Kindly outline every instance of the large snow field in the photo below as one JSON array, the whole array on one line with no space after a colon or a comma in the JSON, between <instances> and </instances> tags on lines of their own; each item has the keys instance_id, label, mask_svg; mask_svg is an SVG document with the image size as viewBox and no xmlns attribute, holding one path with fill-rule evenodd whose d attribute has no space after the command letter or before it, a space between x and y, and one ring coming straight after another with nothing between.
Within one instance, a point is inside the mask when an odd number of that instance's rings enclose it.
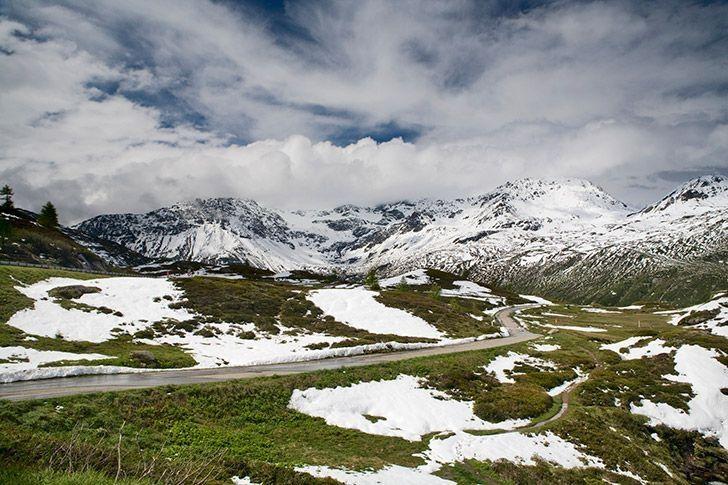
<instances>
[{"instance_id":1,"label":"large snow field","mask_svg":"<svg viewBox=\"0 0 728 485\"><path fill-rule=\"evenodd\" d=\"M487 302L494 305L500 305L505 303L505 298L500 296L494 295L490 289L467 280L462 280L460 281L454 281L453 284L456 288L452 289L442 289L440 293L442 297L458 297L478 300Z\"/></svg>"},{"instance_id":2,"label":"large snow field","mask_svg":"<svg viewBox=\"0 0 728 485\"><path fill-rule=\"evenodd\" d=\"M186 310L169 308L170 301L164 299L165 294L176 300L182 297L182 292L176 289L171 281L161 278L116 277L87 280L54 277L28 286L16 286L17 291L34 300L33 307L16 312L6 323L29 334L51 337L61 336L67 340L102 342L113 337L112 329L119 328L131 334L149 326L155 322L167 318L186 320L194 316ZM84 294L74 301L95 307L106 307L119 313L123 316L98 312L88 312L73 308L69 309L64 308L48 296L48 292L56 287L79 285L101 288L101 292Z\"/></svg>"},{"instance_id":3,"label":"large snow field","mask_svg":"<svg viewBox=\"0 0 728 485\"><path fill-rule=\"evenodd\" d=\"M324 418L328 424L345 428L356 429L366 433L399 437L415 442L427 433L464 430L510 429L528 424L529 420L509 420L498 423L491 423L478 418L473 412L473 402L455 400L442 391L422 387L422 382L419 378L407 375L400 375L396 379L364 382L345 387L322 389L311 388L304 390L294 390L288 407L308 415Z\"/></svg>"},{"instance_id":4,"label":"large snow field","mask_svg":"<svg viewBox=\"0 0 728 485\"><path fill-rule=\"evenodd\" d=\"M424 320L405 311L395 308L388 307L375 299L377 292L358 287L356 288L333 288L310 291L306 297L326 314L345 324L373 333L425 338L440 339L444 337L442 333Z\"/></svg>"},{"instance_id":5,"label":"large snow field","mask_svg":"<svg viewBox=\"0 0 728 485\"><path fill-rule=\"evenodd\" d=\"M630 360L639 359L645 357L651 357L662 354L666 354L676 350L674 347L665 346L665 341L661 339L655 339L642 346L634 346L638 343L651 338L643 336L641 337L630 337L624 340L610 344L605 344L601 345L600 349L605 350L610 350L618 354L624 360ZM623 349L629 349L624 353Z\"/></svg>"},{"instance_id":6,"label":"large snow field","mask_svg":"<svg viewBox=\"0 0 728 485\"><path fill-rule=\"evenodd\" d=\"M520 353L510 351L504 355L497 356L484 367L485 371L494 375L499 382L504 383L515 383L515 380L509 376L514 374L512 372L518 364L525 364L542 369L555 369L556 365L552 362L546 360Z\"/></svg>"},{"instance_id":7,"label":"large snow field","mask_svg":"<svg viewBox=\"0 0 728 485\"><path fill-rule=\"evenodd\" d=\"M664 403L655 403L649 400L644 400L639 404L631 403L631 412L649 417L652 425L663 424L674 428L698 431L708 436L717 437L723 447L728 449L728 396L722 393L722 389L728 388L728 368L716 359L721 355L718 351L695 345L683 345L676 352L674 356L676 375L668 375L662 377L677 382L687 383L691 385L694 396L688 403L688 413Z\"/></svg>"}]
</instances>

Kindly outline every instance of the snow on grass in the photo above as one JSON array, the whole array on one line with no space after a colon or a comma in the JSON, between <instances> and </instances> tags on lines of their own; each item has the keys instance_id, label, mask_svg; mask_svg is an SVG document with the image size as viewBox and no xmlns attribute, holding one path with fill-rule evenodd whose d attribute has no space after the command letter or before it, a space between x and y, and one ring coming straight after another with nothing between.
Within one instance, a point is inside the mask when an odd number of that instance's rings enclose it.
<instances>
[{"instance_id":1,"label":"snow on grass","mask_svg":"<svg viewBox=\"0 0 728 485\"><path fill-rule=\"evenodd\" d=\"M509 420L498 423L491 423L478 418L473 412L473 402L455 400L442 391L421 387L421 379L407 375L399 375L396 379L364 382L345 387L322 389L311 388L304 390L294 390L289 402L290 408L311 416L324 418L327 424L380 435L401 437L410 441L420 440L422 436L434 432L467 430L510 429L527 424L529 420Z\"/></svg>"},{"instance_id":2,"label":"snow on grass","mask_svg":"<svg viewBox=\"0 0 728 485\"><path fill-rule=\"evenodd\" d=\"M657 313L674 315L670 320L670 324L677 325L681 319L694 312L718 312L715 316L701 323L691 326L691 328L697 328L707 330L716 335L728 338L728 297L723 293L718 293L708 302L679 310L667 312L655 312Z\"/></svg>"},{"instance_id":3,"label":"snow on grass","mask_svg":"<svg viewBox=\"0 0 728 485\"><path fill-rule=\"evenodd\" d=\"M296 471L305 472L317 477L329 477L346 484L366 485L395 483L405 485L438 485L455 483L433 475L444 465L468 460L491 461L506 460L517 464L532 466L537 464L537 460L542 460L568 469L589 467L604 468L604 462L599 458L585 453L572 443L550 432L542 434L528 435L515 432L480 436L476 436L465 432L458 431L448 438L434 438L430 441L428 450L421 455L426 459L426 464L413 468L391 465L376 471L353 471L317 466L297 467Z\"/></svg>"},{"instance_id":4,"label":"snow on grass","mask_svg":"<svg viewBox=\"0 0 728 485\"><path fill-rule=\"evenodd\" d=\"M483 301L496 305L506 303L504 298L493 294L489 288L482 286L470 281L462 280L454 281L453 284L456 288L452 289L442 289L440 293L442 297L456 297L472 299Z\"/></svg>"},{"instance_id":5,"label":"snow on grass","mask_svg":"<svg viewBox=\"0 0 728 485\"><path fill-rule=\"evenodd\" d=\"M618 354L624 360L630 360L639 359L645 357L651 357L662 354L666 354L676 350L674 347L668 347L664 345L665 341L661 339L655 339L642 346L635 347L636 344L646 339L650 339L650 337L643 336L641 337L631 337L621 341L611 344L604 344L599 348L603 350L610 350ZM623 353L624 348L629 350Z\"/></svg>"},{"instance_id":6,"label":"snow on grass","mask_svg":"<svg viewBox=\"0 0 728 485\"><path fill-rule=\"evenodd\" d=\"M484 367L485 371L493 374L500 383L515 383L515 380L509 376L518 364L525 364L542 369L546 368L555 369L556 365L552 362L542 359L523 354L510 351L505 355L501 355L496 357Z\"/></svg>"},{"instance_id":7,"label":"snow on grass","mask_svg":"<svg viewBox=\"0 0 728 485\"><path fill-rule=\"evenodd\" d=\"M112 329L118 328L130 333L146 328L155 322L167 318L182 320L190 319L193 315L186 310L169 308L170 301L163 298L166 294L175 301L182 297L182 292L176 289L171 281L161 278L116 277L87 280L54 277L28 286L15 286L17 290L35 301L33 307L16 312L6 323L30 334L54 337L61 335L64 339L95 342L102 342L113 337ZM82 311L74 308L66 309L49 297L48 292L54 288L71 285L80 285L100 288L101 292L84 294L79 298L72 301L98 308L105 307L121 314Z\"/></svg>"},{"instance_id":8,"label":"snow on grass","mask_svg":"<svg viewBox=\"0 0 728 485\"><path fill-rule=\"evenodd\" d=\"M455 482L441 478L431 474L426 470L421 468L409 468L396 465L391 465L375 471L354 471L323 466L307 466L295 468L296 471L307 473L315 477L322 478L332 478L342 483L349 485L367 485L388 484L411 485L435 485L454 484Z\"/></svg>"},{"instance_id":9,"label":"snow on grass","mask_svg":"<svg viewBox=\"0 0 728 485\"><path fill-rule=\"evenodd\" d=\"M9 361L4 363L0 363L0 375L23 370L34 369L41 365L65 360L69 361L82 360L99 360L111 358L110 356L95 353L83 354L57 351L39 350L17 346L0 347L0 362L5 361Z\"/></svg>"},{"instance_id":10,"label":"snow on grass","mask_svg":"<svg viewBox=\"0 0 728 485\"><path fill-rule=\"evenodd\" d=\"M252 482L250 478L246 476L242 477L235 476L231 478L231 480L234 485L260 485L256 482Z\"/></svg>"},{"instance_id":11,"label":"snow on grass","mask_svg":"<svg viewBox=\"0 0 728 485\"><path fill-rule=\"evenodd\" d=\"M431 280L427 274L425 269L418 269L403 274L388 278L379 280L380 287L385 288L395 287L403 282L408 285L426 285L431 283Z\"/></svg>"},{"instance_id":12,"label":"snow on grass","mask_svg":"<svg viewBox=\"0 0 728 485\"><path fill-rule=\"evenodd\" d=\"M580 368L575 368L574 370L578 376L574 379L566 381L559 385L549 390L548 394L552 397L558 396L573 386L577 385L587 380L589 376L587 373L583 373Z\"/></svg>"},{"instance_id":13,"label":"snow on grass","mask_svg":"<svg viewBox=\"0 0 728 485\"><path fill-rule=\"evenodd\" d=\"M532 345L532 347L535 351L542 352L548 352L557 350L561 349L560 345L556 344L536 344Z\"/></svg>"},{"instance_id":14,"label":"snow on grass","mask_svg":"<svg viewBox=\"0 0 728 485\"><path fill-rule=\"evenodd\" d=\"M565 314L550 312L542 312L541 315L545 316L549 316L563 318L572 318L575 316Z\"/></svg>"},{"instance_id":15,"label":"snow on grass","mask_svg":"<svg viewBox=\"0 0 728 485\"><path fill-rule=\"evenodd\" d=\"M722 354L714 350L695 345L684 345L677 350L674 357L676 374L662 377L677 382L687 383L691 385L694 396L688 403L688 413L664 403L655 403L649 400L644 400L639 404L632 403L630 408L633 413L648 416L652 425L663 424L674 428L698 431L705 435L718 438L721 445L728 450L728 396L720 391L728 386L728 368L716 359Z\"/></svg>"},{"instance_id":16,"label":"snow on grass","mask_svg":"<svg viewBox=\"0 0 728 485\"><path fill-rule=\"evenodd\" d=\"M599 308L588 307L584 307L583 306L582 311L592 313L613 314L619 314L623 312L618 311L610 310Z\"/></svg>"},{"instance_id":17,"label":"snow on grass","mask_svg":"<svg viewBox=\"0 0 728 485\"><path fill-rule=\"evenodd\" d=\"M542 305L554 305L554 303L544 298L538 296L532 295L519 295L520 297L531 301L537 304Z\"/></svg>"},{"instance_id":18,"label":"snow on grass","mask_svg":"<svg viewBox=\"0 0 728 485\"><path fill-rule=\"evenodd\" d=\"M643 305L629 305L627 306L617 307L618 309L623 310L638 310L643 308L645 306Z\"/></svg>"},{"instance_id":19,"label":"snow on grass","mask_svg":"<svg viewBox=\"0 0 728 485\"><path fill-rule=\"evenodd\" d=\"M583 332L592 333L606 332L607 330L600 328L588 326L571 326L561 325L543 324L544 327L556 329L567 330L579 331Z\"/></svg>"},{"instance_id":20,"label":"snow on grass","mask_svg":"<svg viewBox=\"0 0 728 485\"><path fill-rule=\"evenodd\" d=\"M603 468L604 464L600 458L589 455L583 452L574 444L550 432L542 434L528 435L516 432L480 436L476 436L461 432L457 432L452 436L444 439L436 438L430 441L429 448L424 455L432 462L443 464L468 460L489 461L506 460L523 465L537 465L536 458L555 464L568 469L573 468L590 467Z\"/></svg>"},{"instance_id":21,"label":"snow on grass","mask_svg":"<svg viewBox=\"0 0 728 485\"><path fill-rule=\"evenodd\" d=\"M443 334L424 320L405 311L395 308L388 307L374 299L379 293L360 288L342 288L322 289L309 292L307 298L322 310L324 314L329 315L337 320L356 328L368 331L372 333L439 339L443 338Z\"/></svg>"}]
</instances>

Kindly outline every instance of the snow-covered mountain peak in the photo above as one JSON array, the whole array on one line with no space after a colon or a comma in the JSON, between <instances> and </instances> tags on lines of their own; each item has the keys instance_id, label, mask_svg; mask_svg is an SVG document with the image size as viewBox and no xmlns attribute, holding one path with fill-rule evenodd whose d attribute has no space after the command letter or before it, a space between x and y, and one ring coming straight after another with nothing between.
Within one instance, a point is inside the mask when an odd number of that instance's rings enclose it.
<instances>
[{"instance_id":1,"label":"snow-covered mountain peak","mask_svg":"<svg viewBox=\"0 0 728 485\"><path fill-rule=\"evenodd\" d=\"M528 221L531 228L540 227L544 224L557 223L564 221L579 221L591 223L608 223L624 217L630 210L628 206L609 195L603 190L589 181L575 178L557 179L541 179L525 178L504 184L487 194L476 199L478 205L484 209L485 213L479 217L481 221L500 218L505 220L514 219L520 221Z\"/></svg>"},{"instance_id":2,"label":"snow-covered mountain peak","mask_svg":"<svg viewBox=\"0 0 728 485\"><path fill-rule=\"evenodd\" d=\"M665 197L658 203L648 207L641 211L644 214L664 212L676 213L683 212L687 215L691 215L697 210L728 209L728 177L717 175L707 175L690 180Z\"/></svg>"}]
</instances>

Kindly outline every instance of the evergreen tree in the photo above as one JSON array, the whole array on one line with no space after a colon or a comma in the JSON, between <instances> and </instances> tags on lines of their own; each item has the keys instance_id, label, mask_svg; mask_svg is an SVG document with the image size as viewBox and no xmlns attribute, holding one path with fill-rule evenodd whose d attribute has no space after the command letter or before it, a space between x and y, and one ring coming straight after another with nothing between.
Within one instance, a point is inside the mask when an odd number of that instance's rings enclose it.
<instances>
[{"instance_id":1,"label":"evergreen tree","mask_svg":"<svg viewBox=\"0 0 728 485\"><path fill-rule=\"evenodd\" d=\"M0 190L0 195L4 200L2 206L3 209L9 209L13 208L13 202L12 197L14 193L11 187L6 184Z\"/></svg>"},{"instance_id":2,"label":"evergreen tree","mask_svg":"<svg viewBox=\"0 0 728 485\"><path fill-rule=\"evenodd\" d=\"M364 283L366 287L372 290L379 290L380 288L378 280L375 269L371 269L367 274L365 278Z\"/></svg>"},{"instance_id":3,"label":"evergreen tree","mask_svg":"<svg viewBox=\"0 0 728 485\"><path fill-rule=\"evenodd\" d=\"M58 226L58 217L56 209L54 205L49 201L42 208L39 215L37 220L39 224L45 227L52 228Z\"/></svg>"}]
</instances>

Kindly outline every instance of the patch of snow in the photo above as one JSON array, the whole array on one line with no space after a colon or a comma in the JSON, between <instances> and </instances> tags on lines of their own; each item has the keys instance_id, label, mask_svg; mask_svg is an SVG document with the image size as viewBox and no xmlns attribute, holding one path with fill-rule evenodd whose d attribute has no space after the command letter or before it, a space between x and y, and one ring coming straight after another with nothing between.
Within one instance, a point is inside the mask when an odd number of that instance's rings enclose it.
<instances>
[{"instance_id":1,"label":"patch of snow","mask_svg":"<svg viewBox=\"0 0 728 485\"><path fill-rule=\"evenodd\" d=\"M379 286L383 288L388 288L397 286L403 281L408 285L426 285L432 283L425 269L418 269L403 274L388 278L379 280Z\"/></svg>"},{"instance_id":2,"label":"patch of snow","mask_svg":"<svg viewBox=\"0 0 728 485\"><path fill-rule=\"evenodd\" d=\"M574 316L572 315L563 314L551 312L544 312L540 314L544 316L549 316L563 318L574 318Z\"/></svg>"},{"instance_id":3,"label":"patch of snow","mask_svg":"<svg viewBox=\"0 0 728 485\"><path fill-rule=\"evenodd\" d=\"M454 435L445 439L436 438L430 441L429 449L424 454L429 460L442 464L468 460L489 461L506 460L523 465L536 465L535 457L568 469L572 468L591 467L603 468L604 464L601 459L584 453L574 444L550 432L542 434L530 435L514 432L490 435L476 436L462 432L458 432Z\"/></svg>"},{"instance_id":4,"label":"patch of snow","mask_svg":"<svg viewBox=\"0 0 728 485\"><path fill-rule=\"evenodd\" d=\"M0 363L0 380L3 380L2 376L6 374L14 374L18 371L23 371L36 368L41 365L66 360L99 360L111 358L110 356L94 353L83 354L57 351L39 350L17 346L12 346L8 347L0 347L0 360L9 360L9 363Z\"/></svg>"},{"instance_id":5,"label":"patch of snow","mask_svg":"<svg viewBox=\"0 0 728 485\"><path fill-rule=\"evenodd\" d=\"M431 474L422 468L409 468L396 465L389 465L379 470L373 471L354 471L321 466L307 466L294 468L296 471L307 473L315 477L322 478L331 478L347 485L371 485L388 484L411 485L435 485L454 484L455 482L441 478Z\"/></svg>"},{"instance_id":6,"label":"patch of snow","mask_svg":"<svg viewBox=\"0 0 728 485\"><path fill-rule=\"evenodd\" d=\"M645 306L643 305L631 305L627 306L617 307L618 309L623 310L638 310L643 308Z\"/></svg>"},{"instance_id":7,"label":"patch of snow","mask_svg":"<svg viewBox=\"0 0 728 485\"><path fill-rule=\"evenodd\" d=\"M690 327L707 330L713 334L728 338L728 297L721 293L714 295L714 299L708 302L674 311L671 312L672 316L669 323L676 325L684 317L693 312L710 311L718 311L716 316L702 323Z\"/></svg>"},{"instance_id":8,"label":"patch of snow","mask_svg":"<svg viewBox=\"0 0 728 485\"><path fill-rule=\"evenodd\" d=\"M560 345L556 344L535 344L531 346L535 350L539 352L548 352L557 350L561 349Z\"/></svg>"},{"instance_id":9,"label":"patch of snow","mask_svg":"<svg viewBox=\"0 0 728 485\"><path fill-rule=\"evenodd\" d=\"M618 311L610 310L599 308L588 307L584 307L583 306L582 311L592 313L596 313L615 314L619 314L623 312Z\"/></svg>"},{"instance_id":10,"label":"patch of snow","mask_svg":"<svg viewBox=\"0 0 728 485\"><path fill-rule=\"evenodd\" d=\"M561 325L543 324L544 327L556 329L569 330L585 332L589 333L593 333L606 332L607 330L600 328L588 326L569 326Z\"/></svg>"},{"instance_id":11,"label":"patch of snow","mask_svg":"<svg viewBox=\"0 0 728 485\"><path fill-rule=\"evenodd\" d=\"M554 303L544 298L538 296L532 295L519 295L520 297L541 305L554 305Z\"/></svg>"},{"instance_id":12,"label":"patch of snow","mask_svg":"<svg viewBox=\"0 0 728 485\"><path fill-rule=\"evenodd\" d=\"M548 368L555 369L556 365L552 362L524 354L509 351L507 354L496 357L484 367L485 371L493 374L500 383L515 383L515 380L509 376L518 364L525 364L539 368Z\"/></svg>"},{"instance_id":13,"label":"patch of snow","mask_svg":"<svg viewBox=\"0 0 728 485\"><path fill-rule=\"evenodd\" d=\"M610 350L618 354L624 360L630 360L639 359L645 357L651 357L662 354L666 354L676 350L674 347L666 347L664 339L656 339L652 340L646 345L638 347L633 347L637 343L651 337L631 337L622 341L611 344L602 345L599 349L606 350ZM628 352L621 352L624 348L629 348Z\"/></svg>"},{"instance_id":14,"label":"patch of snow","mask_svg":"<svg viewBox=\"0 0 728 485\"><path fill-rule=\"evenodd\" d=\"M453 284L456 288L452 289L442 289L440 293L442 297L457 297L484 301L496 305L505 303L505 299L500 296L494 295L489 288L482 286L470 281L462 280L454 281Z\"/></svg>"},{"instance_id":15,"label":"patch of snow","mask_svg":"<svg viewBox=\"0 0 728 485\"><path fill-rule=\"evenodd\" d=\"M577 377L574 379L566 381L559 385L549 390L548 393L551 397L554 397L561 394L571 387L579 384L586 381L588 379L589 375L582 372L578 367L573 370L577 373Z\"/></svg>"},{"instance_id":16,"label":"patch of snow","mask_svg":"<svg viewBox=\"0 0 728 485\"><path fill-rule=\"evenodd\" d=\"M102 342L113 337L112 329L119 328L128 333L133 333L148 327L157 321L167 318L181 320L191 319L193 315L186 310L168 308L171 301L161 298L166 295L172 296L174 302L182 298L182 292L176 288L172 282L165 278L115 277L87 280L55 277L27 286L15 286L17 290L35 301L33 307L19 311L8 320L7 324L20 329L30 334L52 337L59 335L68 340ZM65 309L48 296L48 292L54 288L71 285L78 285L98 287L102 292L85 294L74 301L94 307L106 307L119 312L122 316L97 312L87 312L76 309Z\"/></svg>"},{"instance_id":17,"label":"patch of snow","mask_svg":"<svg viewBox=\"0 0 728 485\"><path fill-rule=\"evenodd\" d=\"M252 482L250 478L246 476L247 477L241 477L235 476L231 478L231 480L234 485L260 485L256 482Z\"/></svg>"},{"instance_id":18,"label":"patch of snow","mask_svg":"<svg viewBox=\"0 0 728 485\"><path fill-rule=\"evenodd\" d=\"M386 306L374 299L379 293L361 288L334 288L310 291L307 297L326 314L353 327L374 333L438 339L443 338L443 334L424 320L403 310Z\"/></svg>"},{"instance_id":19,"label":"patch of snow","mask_svg":"<svg viewBox=\"0 0 728 485\"><path fill-rule=\"evenodd\" d=\"M674 428L698 431L704 435L718 438L721 445L728 450L728 397L720 391L728 386L728 368L715 359L721 355L716 351L696 345L683 345L677 351L674 357L676 374L662 377L677 382L687 383L691 385L694 396L688 403L688 412L673 407L665 403L655 403L649 400L643 400L639 405L632 403L630 407L633 413L648 416L652 425L663 424Z\"/></svg>"},{"instance_id":20,"label":"patch of snow","mask_svg":"<svg viewBox=\"0 0 728 485\"><path fill-rule=\"evenodd\" d=\"M327 424L385 436L396 436L412 441L420 440L423 435L434 432L457 431L467 429L510 429L528 424L528 420L509 420L498 423L490 423L479 418L472 412L473 402L455 400L442 391L422 387L421 379L407 375L399 375L396 379L364 382L345 387L322 389L311 388L304 390L294 390L289 402L290 408L311 416L324 418Z\"/></svg>"}]
</instances>

